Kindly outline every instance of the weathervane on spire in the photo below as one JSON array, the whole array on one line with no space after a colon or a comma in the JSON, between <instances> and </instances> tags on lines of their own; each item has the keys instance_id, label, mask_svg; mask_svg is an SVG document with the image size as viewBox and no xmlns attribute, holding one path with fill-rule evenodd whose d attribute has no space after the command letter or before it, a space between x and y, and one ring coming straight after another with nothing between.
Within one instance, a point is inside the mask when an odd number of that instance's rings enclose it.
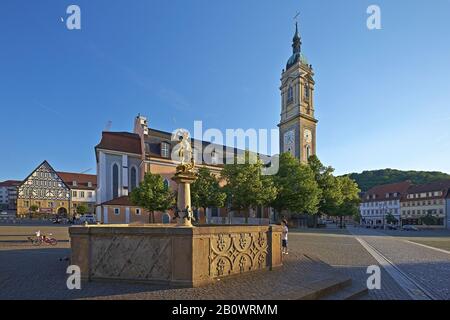
<instances>
[{"instance_id":1,"label":"weathervane on spire","mask_svg":"<svg viewBox=\"0 0 450 320\"><path fill-rule=\"evenodd\" d=\"M294 16L293 20L294 18L296 24L297 26L299 15L300 17L300 12L297 12L298 13Z\"/></svg>"}]
</instances>

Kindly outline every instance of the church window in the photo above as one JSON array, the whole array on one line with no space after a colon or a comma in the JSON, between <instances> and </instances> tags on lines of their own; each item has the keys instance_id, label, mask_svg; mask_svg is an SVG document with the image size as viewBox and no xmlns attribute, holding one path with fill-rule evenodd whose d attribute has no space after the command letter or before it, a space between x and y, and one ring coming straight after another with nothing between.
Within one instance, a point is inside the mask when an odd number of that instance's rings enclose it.
<instances>
[{"instance_id":1,"label":"church window","mask_svg":"<svg viewBox=\"0 0 450 320\"><path fill-rule=\"evenodd\" d=\"M311 148L308 144L306 147L306 156L307 160L310 158L311 154Z\"/></svg>"},{"instance_id":2,"label":"church window","mask_svg":"<svg viewBox=\"0 0 450 320\"><path fill-rule=\"evenodd\" d=\"M293 101L293 89L291 86L288 88L288 92L287 103L292 103Z\"/></svg>"},{"instance_id":3,"label":"church window","mask_svg":"<svg viewBox=\"0 0 450 320\"><path fill-rule=\"evenodd\" d=\"M309 101L310 93L309 85L306 83L305 82L304 89L304 95L305 101Z\"/></svg>"},{"instance_id":4,"label":"church window","mask_svg":"<svg viewBox=\"0 0 450 320\"><path fill-rule=\"evenodd\" d=\"M118 198L119 194L119 168L117 164L115 164L114 163L112 172L113 188L113 199Z\"/></svg>"},{"instance_id":5,"label":"church window","mask_svg":"<svg viewBox=\"0 0 450 320\"><path fill-rule=\"evenodd\" d=\"M170 148L168 143L164 142L162 142L161 145L161 156L165 158L169 158L170 152Z\"/></svg>"},{"instance_id":6,"label":"church window","mask_svg":"<svg viewBox=\"0 0 450 320\"><path fill-rule=\"evenodd\" d=\"M130 187L131 185L131 191L135 189L137 186L137 171L135 167L132 167L131 170L131 182Z\"/></svg>"}]
</instances>

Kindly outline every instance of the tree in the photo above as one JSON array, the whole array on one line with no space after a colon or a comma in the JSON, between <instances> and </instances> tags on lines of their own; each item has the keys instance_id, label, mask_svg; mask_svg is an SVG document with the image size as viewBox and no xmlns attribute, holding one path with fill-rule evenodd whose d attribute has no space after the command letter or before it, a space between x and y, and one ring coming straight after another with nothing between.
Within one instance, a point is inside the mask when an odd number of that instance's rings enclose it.
<instances>
[{"instance_id":1,"label":"tree","mask_svg":"<svg viewBox=\"0 0 450 320\"><path fill-rule=\"evenodd\" d=\"M85 204L81 204L77 206L76 211L78 214L83 215L87 213L88 212L88 208Z\"/></svg>"},{"instance_id":2,"label":"tree","mask_svg":"<svg viewBox=\"0 0 450 320\"><path fill-rule=\"evenodd\" d=\"M245 216L247 222L248 219L248 211L251 207L254 209L259 206L268 206L276 197L276 188L270 176L263 176L261 172L263 165L258 158L255 164L250 161L251 154L246 152L243 160L243 164L239 164L237 157L234 164L226 164L220 174L226 183L224 190L227 195L227 200L230 205L231 209L239 211L244 210L246 211Z\"/></svg>"},{"instance_id":3,"label":"tree","mask_svg":"<svg viewBox=\"0 0 450 320\"><path fill-rule=\"evenodd\" d=\"M174 194L164 182L163 178L159 175L150 173L146 173L144 179L138 187L133 190L130 195L130 200L133 205L141 207L147 210L151 215L149 218L149 223L155 223L155 219L154 212L156 211L163 212L171 208L175 203L175 199Z\"/></svg>"},{"instance_id":4,"label":"tree","mask_svg":"<svg viewBox=\"0 0 450 320\"><path fill-rule=\"evenodd\" d=\"M351 216L356 217L359 215L359 208L360 200L359 196L360 190L356 182L350 178L346 176L336 178L338 182L339 187L340 197L342 202L335 207L334 210L331 210L331 214L340 218L340 223L342 228L342 223L343 217L347 216Z\"/></svg>"},{"instance_id":5,"label":"tree","mask_svg":"<svg viewBox=\"0 0 450 320\"><path fill-rule=\"evenodd\" d=\"M205 214L206 212L206 208L211 207L224 207L226 198L226 194L220 187L218 179L207 169L202 167L198 171L197 179L191 186L191 199L193 207L197 208L203 208Z\"/></svg>"},{"instance_id":6,"label":"tree","mask_svg":"<svg viewBox=\"0 0 450 320\"><path fill-rule=\"evenodd\" d=\"M389 212L386 216L386 223L389 224L395 224L399 221L393 216L393 214Z\"/></svg>"},{"instance_id":7,"label":"tree","mask_svg":"<svg viewBox=\"0 0 450 320\"><path fill-rule=\"evenodd\" d=\"M321 195L321 191L315 179L314 173L310 167L301 163L289 153L285 153L280 156L279 171L273 178L277 193L276 198L272 201L270 205L279 214L286 210L292 213L302 213L317 214L319 207L319 203Z\"/></svg>"},{"instance_id":8,"label":"tree","mask_svg":"<svg viewBox=\"0 0 450 320\"><path fill-rule=\"evenodd\" d=\"M29 209L30 211L30 218L31 218L36 215L37 211L39 210L39 206L35 205L31 205Z\"/></svg>"},{"instance_id":9,"label":"tree","mask_svg":"<svg viewBox=\"0 0 450 320\"><path fill-rule=\"evenodd\" d=\"M343 203L343 196L340 189L340 184L338 179L333 175L334 170L331 166L325 167L320 161L317 156L313 155L308 159L308 163L314 174L315 179L318 185L321 190L321 195L319 203L319 207L318 214L324 214L333 215L336 211L339 206ZM315 215L315 225L317 222L317 215Z\"/></svg>"}]
</instances>

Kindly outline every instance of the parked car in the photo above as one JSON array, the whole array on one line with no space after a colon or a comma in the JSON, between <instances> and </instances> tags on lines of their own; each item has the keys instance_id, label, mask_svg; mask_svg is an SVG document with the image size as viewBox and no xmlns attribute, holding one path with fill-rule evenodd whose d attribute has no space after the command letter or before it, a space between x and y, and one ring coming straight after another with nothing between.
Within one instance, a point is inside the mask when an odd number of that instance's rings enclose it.
<instances>
[{"instance_id":1,"label":"parked car","mask_svg":"<svg viewBox=\"0 0 450 320\"><path fill-rule=\"evenodd\" d=\"M94 224L96 223L96 219L94 215L92 214L85 214L81 216L79 220L80 223L84 223L86 222L90 224Z\"/></svg>"},{"instance_id":2,"label":"parked car","mask_svg":"<svg viewBox=\"0 0 450 320\"><path fill-rule=\"evenodd\" d=\"M398 227L394 225L387 225L387 229L390 230L398 230Z\"/></svg>"},{"instance_id":3,"label":"parked car","mask_svg":"<svg viewBox=\"0 0 450 320\"><path fill-rule=\"evenodd\" d=\"M412 225L404 225L402 228L402 230L409 231L418 231L420 230L416 227Z\"/></svg>"}]
</instances>

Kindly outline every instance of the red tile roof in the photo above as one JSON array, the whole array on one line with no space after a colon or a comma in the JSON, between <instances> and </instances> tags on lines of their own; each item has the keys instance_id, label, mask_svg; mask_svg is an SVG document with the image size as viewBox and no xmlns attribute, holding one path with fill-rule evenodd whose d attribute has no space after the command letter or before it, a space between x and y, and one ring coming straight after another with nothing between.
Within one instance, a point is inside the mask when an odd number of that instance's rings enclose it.
<instances>
[{"instance_id":1,"label":"red tile roof","mask_svg":"<svg viewBox=\"0 0 450 320\"><path fill-rule=\"evenodd\" d=\"M442 196L437 197L440 198L450 197L450 180L442 180L433 182L430 183L413 186L408 189L407 194L416 194L433 192L437 191L441 191L443 192ZM425 200L429 198L437 198L433 196L430 197L422 198L419 199L422 200L426 199ZM414 198L412 199L407 199L410 200L415 200L418 198ZM406 201L406 197L405 195L405 199Z\"/></svg>"},{"instance_id":2,"label":"red tile roof","mask_svg":"<svg viewBox=\"0 0 450 320\"><path fill-rule=\"evenodd\" d=\"M139 135L131 133L125 132L103 132L101 141L96 147L96 149L101 149L128 153L137 154L142 154L141 141Z\"/></svg>"},{"instance_id":3,"label":"red tile roof","mask_svg":"<svg viewBox=\"0 0 450 320\"><path fill-rule=\"evenodd\" d=\"M57 173L62 180L71 188L78 189L86 189L95 190L97 185L97 175L83 174L64 172L57 172ZM77 181L77 186L73 186L73 181ZM92 186L90 188L89 186L89 182L90 182Z\"/></svg>"},{"instance_id":4,"label":"red tile roof","mask_svg":"<svg viewBox=\"0 0 450 320\"><path fill-rule=\"evenodd\" d=\"M13 180L6 180L8 181L0 182L0 187L10 187L19 186L22 182L23 181Z\"/></svg>"},{"instance_id":5,"label":"red tile roof","mask_svg":"<svg viewBox=\"0 0 450 320\"><path fill-rule=\"evenodd\" d=\"M106 202L105 202L100 205L113 206L134 206L131 202L129 197L127 196L122 196Z\"/></svg>"},{"instance_id":6,"label":"red tile roof","mask_svg":"<svg viewBox=\"0 0 450 320\"><path fill-rule=\"evenodd\" d=\"M407 193L407 191L413 184L409 181L403 182L376 186L371 189L364 194L363 202L369 202L385 200L391 200L400 199L403 195ZM398 196L394 197L394 195L396 192ZM385 196L389 193L389 197ZM375 195L375 199L373 199L373 195ZM370 199L366 199L369 195Z\"/></svg>"}]
</instances>

